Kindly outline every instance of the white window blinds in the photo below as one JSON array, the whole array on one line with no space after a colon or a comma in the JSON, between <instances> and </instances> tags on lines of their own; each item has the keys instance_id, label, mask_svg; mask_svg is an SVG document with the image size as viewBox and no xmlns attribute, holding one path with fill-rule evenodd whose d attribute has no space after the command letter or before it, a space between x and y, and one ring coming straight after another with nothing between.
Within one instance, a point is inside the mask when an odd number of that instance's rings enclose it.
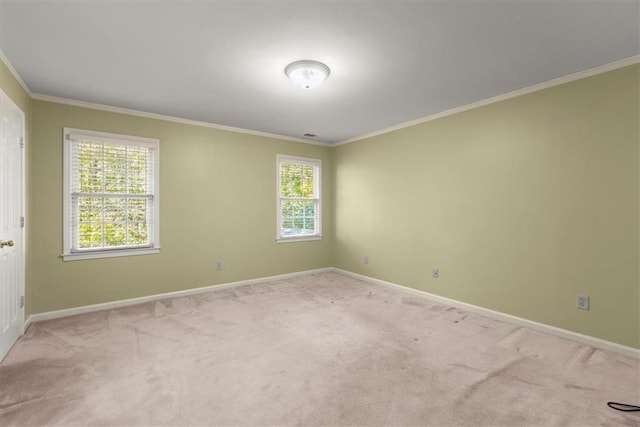
<instances>
[{"instance_id":1,"label":"white window blinds","mask_svg":"<svg viewBox=\"0 0 640 427\"><path fill-rule=\"evenodd\" d=\"M66 183L65 220L65 254L77 254L124 250L156 248L158 240L158 141L93 132L65 131L65 178Z\"/></svg>"},{"instance_id":2,"label":"white window blinds","mask_svg":"<svg viewBox=\"0 0 640 427\"><path fill-rule=\"evenodd\" d=\"M320 182L321 164L319 160L278 155L278 219L277 240L317 238L321 237L321 205Z\"/></svg>"}]
</instances>

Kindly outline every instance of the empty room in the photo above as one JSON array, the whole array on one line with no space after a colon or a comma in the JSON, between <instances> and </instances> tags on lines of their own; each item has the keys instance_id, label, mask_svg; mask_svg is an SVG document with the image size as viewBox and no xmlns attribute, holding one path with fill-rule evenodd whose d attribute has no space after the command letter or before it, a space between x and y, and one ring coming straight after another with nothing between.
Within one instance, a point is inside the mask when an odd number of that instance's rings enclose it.
<instances>
[{"instance_id":1,"label":"empty room","mask_svg":"<svg viewBox=\"0 0 640 427\"><path fill-rule=\"evenodd\" d=\"M0 1L0 426L288 426L640 426L640 0L260 1Z\"/></svg>"}]
</instances>

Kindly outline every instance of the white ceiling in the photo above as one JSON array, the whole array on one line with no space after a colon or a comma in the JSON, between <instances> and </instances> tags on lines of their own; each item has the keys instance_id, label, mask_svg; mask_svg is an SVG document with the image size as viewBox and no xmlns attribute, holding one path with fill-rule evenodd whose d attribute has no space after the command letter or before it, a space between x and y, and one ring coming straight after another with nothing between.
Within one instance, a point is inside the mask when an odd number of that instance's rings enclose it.
<instances>
[{"instance_id":1,"label":"white ceiling","mask_svg":"<svg viewBox=\"0 0 640 427\"><path fill-rule=\"evenodd\" d=\"M587 0L349 1L24 1L0 0L0 48L33 93L54 96L299 138L306 132L317 134L316 141L334 143L617 60L640 54L640 1ZM289 62L302 59L320 60L331 68L331 75L319 88L308 90L295 88L282 71Z\"/></svg>"}]
</instances>

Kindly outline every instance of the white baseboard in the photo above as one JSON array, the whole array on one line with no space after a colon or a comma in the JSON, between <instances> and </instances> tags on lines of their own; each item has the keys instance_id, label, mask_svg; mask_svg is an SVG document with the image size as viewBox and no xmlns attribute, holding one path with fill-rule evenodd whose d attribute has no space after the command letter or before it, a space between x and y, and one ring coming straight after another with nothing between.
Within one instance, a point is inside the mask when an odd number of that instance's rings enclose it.
<instances>
[{"instance_id":1,"label":"white baseboard","mask_svg":"<svg viewBox=\"0 0 640 427\"><path fill-rule=\"evenodd\" d=\"M53 319L92 312L134 305L163 299L181 297L230 288L251 284L261 283L278 280L326 272L334 271L334 267L328 267L314 270L310 270L246 280L188 289L184 290L152 295L84 306L33 314L28 317L24 325L24 332L33 323L40 321Z\"/></svg>"},{"instance_id":2,"label":"white baseboard","mask_svg":"<svg viewBox=\"0 0 640 427\"><path fill-rule=\"evenodd\" d=\"M332 270L334 271L369 282L393 288L440 303L459 308L494 319L506 322L556 336L574 341L594 347L614 352L631 358L640 359L640 349L633 348L612 342L533 321L455 300L382 280L336 268Z\"/></svg>"},{"instance_id":3,"label":"white baseboard","mask_svg":"<svg viewBox=\"0 0 640 427\"><path fill-rule=\"evenodd\" d=\"M337 272L372 283L382 285L447 305L456 307L491 318L574 341L637 359L640 359L640 350L630 347L533 321L452 299L352 272L333 267L298 272L207 286L110 302L39 313L30 315L24 325L24 331L33 323L40 321L64 317L97 311L122 307L169 298L181 297L241 286L332 271Z\"/></svg>"}]
</instances>

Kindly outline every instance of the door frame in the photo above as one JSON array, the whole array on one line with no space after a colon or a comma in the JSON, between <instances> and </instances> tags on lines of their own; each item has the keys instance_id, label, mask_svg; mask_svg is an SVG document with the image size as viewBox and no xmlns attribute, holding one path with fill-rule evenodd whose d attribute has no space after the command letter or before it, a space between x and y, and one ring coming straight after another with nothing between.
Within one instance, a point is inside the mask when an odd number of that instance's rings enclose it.
<instances>
[{"instance_id":1,"label":"door frame","mask_svg":"<svg viewBox=\"0 0 640 427\"><path fill-rule=\"evenodd\" d=\"M28 223L26 219L26 152L27 148L26 121L25 113L1 87L0 89L0 105L8 106L16 111L20 117L22 122L20 131L22 136L22 149L20 154L21 160L21 188L20 195L21 199L20 204L21 215L24 220L21 232L22 244L22 248L20 248L21 256L21 264L22 280L19 286L19 290L24 302L20 308L19 320L20 324L21 335L23 335L26 327L25 316L27 302L26 293L26 262L27 250L26 252L27 242L26 238L27 234L26 231Z\"/></svg>"}]
</instances>

